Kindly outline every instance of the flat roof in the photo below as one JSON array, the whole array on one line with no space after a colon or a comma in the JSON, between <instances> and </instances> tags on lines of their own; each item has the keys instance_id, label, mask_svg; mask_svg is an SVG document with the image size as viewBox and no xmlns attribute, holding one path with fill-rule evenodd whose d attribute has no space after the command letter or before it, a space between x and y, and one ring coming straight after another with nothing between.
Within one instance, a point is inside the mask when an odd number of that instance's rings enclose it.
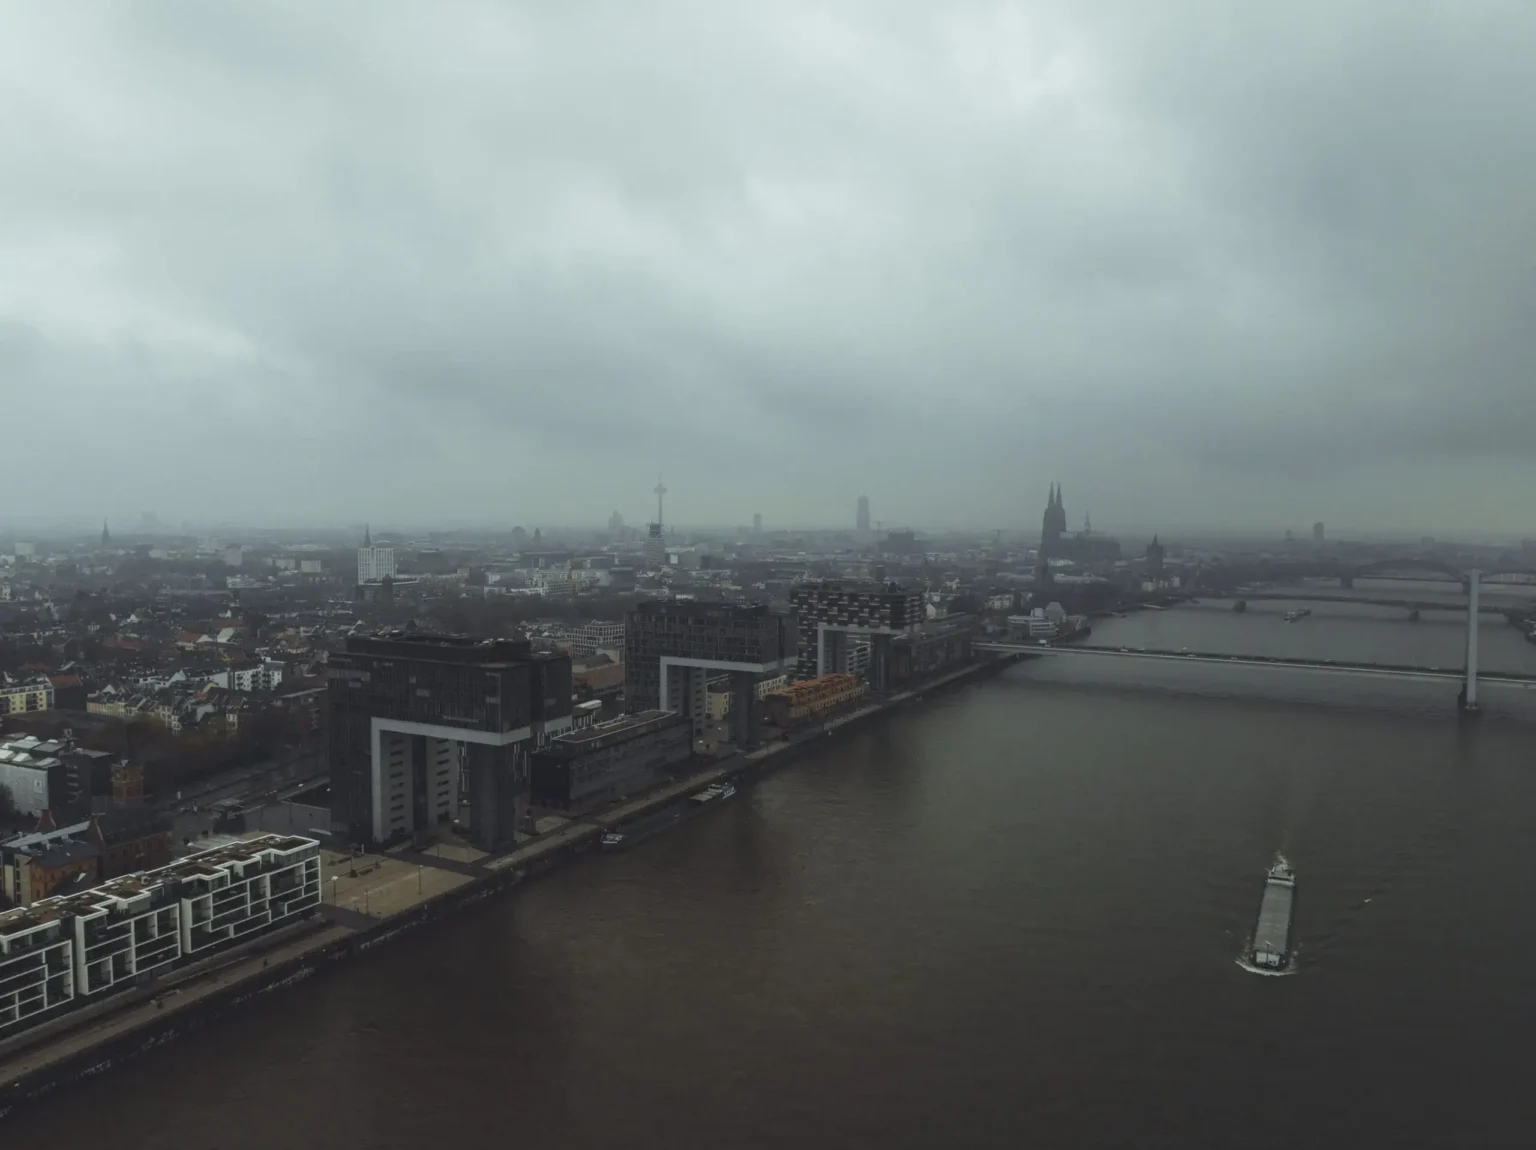
<instances>
[{"instance_id":1,"label":"flat roof","mask_svg":"<svg viewBox=\"0 0 1536 1150\"><path fill-rule=\"evenodd\" d=\"M40 900L30 906L0 913L0 935L15 933L69 917L94 912L107 900L132 898L191 878L216 876L230 862L250 861L267 850L287 851L307 845L319 846L316 840L299 836L268 834L215 847L154 870L123 875L78 893Z\"/></svg>"},{"instance_id":2,"label":"flat roof","mask_svg":"<svg viewBox=\"0 0 1536 1150\"><path fill-rule=\"evenodd\" d=\"M676 716L677 712L667 710L653 709L623 716L613 720L556 736L554 742L579 745L594 742L649 725L670 716Z\"/></svg>"}]
</instances>

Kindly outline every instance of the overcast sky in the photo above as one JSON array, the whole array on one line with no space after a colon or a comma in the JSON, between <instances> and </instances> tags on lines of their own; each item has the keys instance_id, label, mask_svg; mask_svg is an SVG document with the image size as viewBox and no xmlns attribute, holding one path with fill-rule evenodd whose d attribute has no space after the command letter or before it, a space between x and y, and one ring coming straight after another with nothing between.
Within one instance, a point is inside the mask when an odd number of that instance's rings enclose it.
<instances>
[{"instance_id":1,"label":"overcast sky","mask_svg":"<svg viewBox=\"0 0 1536 1150\"><path fill-rule=\"evenodd\" d=\"M1064 483L1069 517L1109 527L1329 526L1536 532L1536 5L1525 0L1050 0L1015 4L902 0L530 0L524 3L0 0L0 529L44 517L319 523L555 523L647 518L659 467L676 523L850 523L861 490L886 524L1015 528L1038 524L1049 482Z\"/></svg>"}]
</instances>

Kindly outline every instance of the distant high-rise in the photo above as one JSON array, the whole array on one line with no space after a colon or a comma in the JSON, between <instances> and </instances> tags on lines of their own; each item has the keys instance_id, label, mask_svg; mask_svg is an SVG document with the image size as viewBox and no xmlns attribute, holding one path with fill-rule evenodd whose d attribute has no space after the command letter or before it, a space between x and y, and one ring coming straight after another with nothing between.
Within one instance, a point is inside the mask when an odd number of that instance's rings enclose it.
<instances>
[{"instance_id":1,"label":"distant high-rise","mask_svg":"<svg viewBox=\"0 0 1536 1150\"><path fill-rule=\"evenodd\" d=\"M1323 543L1325 536L1325 529L1323 521L1316 521L1313 525L1313 538L1315 542Z\"/></svg>"},{"instance_id":2,"label":"distant high-rise","mask_svg":"<svg viewBox=\"0 0 1536 1150\"><path fill-rule=\"evenodd\" d=\"M608 522L608 529L610 534L616 536L622 535L623 530L625 525L623 517L618 510L614 510L611 515Z\"/></svg>"},{"instance_id":3,"label":"distant high-rise","mask_svg":"<svg viewBox=\"0 0 1536 1150\"><path fill-rule=\"evenodd\" d=\"M861 539L867 539L870 534L870 504L868 495L860 495L857 502L856 523L856 531Z\"/></svg>"},{"instance_id":4,"label":"distant high-rise","mask_svg":"<svg viewBox=\"0 0 1536 1150\"><path fill-rule=\"evenodd\" d=\"M371 541L371 529L365 525L365 538L362 546L358 550L358 586L380 583L387 578L392 580L396 574L394 548L374 547Z\"/></svg>"},{"instance_id":5,"label":"distant high-rise","mask_svg":"<svg viewBox=\"0 0 1536 1150\"><path fill-rule=\"evenodd\" d=\"M761 534L762 530L762 517L761 513L754 513L753 518L752 530L754 534Z\"/></svg>"},{"instance_id":6,"label":"distant high-rise","mask_svg":"<svg viewBox=\"0 0 1536 1150\"><path fill-rule=\"evenodd\" d=\"M104 546L110 542L110 535L108 529L107 522L104 518L101 536L101 542Z\"/></svg>"}]
</instances>

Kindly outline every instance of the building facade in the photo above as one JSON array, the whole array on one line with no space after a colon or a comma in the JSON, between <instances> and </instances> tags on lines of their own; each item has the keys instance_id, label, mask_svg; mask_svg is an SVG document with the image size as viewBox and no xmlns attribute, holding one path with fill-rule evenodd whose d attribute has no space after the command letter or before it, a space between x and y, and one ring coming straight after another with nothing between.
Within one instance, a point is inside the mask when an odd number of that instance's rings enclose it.
<instances>
[{"instance_id":1,"label":"building facade","mask_svg":"<svg viewBox=\"0 0 1536 1150\"><path fill-rule=\"evenodd\" d=\"M643 789L691 758L693 740L691 724L681 715L664 711L645 711L558 736L532 757L532 797L538 805L559 809L581 809Z\"/></svg>"},{"instance_id":2,"label":"building facade","mask_svg":"<svg viewBox=\"0 0 1536 1150\"><path fill-rule=\"evenodd\" d=\"M572 655L576 657L590 656L601 650L622 652L624 645L625 627L622 621L591 620L571 635L571 645Z\"/></svg>"},{"instance_id":3,"label":"building facade","mask_svg":"<svg viewBox=\"0 0 1536 1150\"><path fill-rule=\"evenodd\" d=\"M358 585L367 585L379 583L387 578L392 579L397 575L394 548L366 546L358 550Z\"/></svg>"},{"instance_id":4,"label":"building facade","mask_svg":"<svg viewBox=\"0 0 1536 1150\"><path fill-rule=\"evenodd\" d=\"M54 688L48 679L41 678L23 682L11 683L0 680L0 716L34 712L52 709L54 705Z\"/></svg>"},{"instance_id":5,"label":"building facade","mask_svg":"<svg viewBox=\"0 0 1536 1150\"><path fill-rule=\"evenodd\" d=\"M890 639L910 633L922 625L924 614L921 593L889 582L844 580L825 580L802 583L791 591L790 600L798 625L797 677L803 679L848 671L850 644L867 638L871 645L868 660L868 679L878 689L883 689L887 675Z\"/></svg>"},{"instance_id":6,"label":"building facade","mask_svg":"<svg viewBox=\"0 0 1536 1150\"><path fill-rule=\"evenodd\" d=\"M815 678L793 682L767 694L764 703L768 721L779 728L788 728L836 713L859 701L867 691L867 685L854 676L846 673L834 673Z\"/></svg>"},{"instance_id":7,"label":"building facade","mask_svg":"<svg viewBox=\"0 0 1536 1150\"><path fill-rule=\"evenodd\" d=\"M0 1039L156 975L312 913L320 904L321 866L317 841L293 836L268 835L193 855L163 868L120 877L81 892L48 899L0 915Z\"/></svg>"},{"instance_id":8,"label":"building facade","mask_svg":"<svg viewBox=\"0 0 1536 1150\"><path fill-rule=\"evenodd\" d=\"M15 835L0 842L0 893L16 905L27 905L53 895L62 884L84 878L92 884L124 874L169 865L174 851L174 835L171 817L149 806L114 807L80 822L55 827L49 817L41 829Z\"/></svg>"},{"instance_id":9,"label":"building facade","mask_svg":"<svg viewBox=\"0 0 1536 1150\"><path fill-rule=\"evenodd\" d=\"M402 634L383 638L350 638L345 651L331 656L327 669L333 825L356 843L395 843L427 832L469 807L470 837L486 850L512 845L525 820L529 785L528 755L541 740L570 728L572 707L571 665L568 655L535 653L527 641L481 641L449 636Z\"/></svg>"},{"instance_id":10,"label":"building facade","mask_svg":"<svg viewBox=\"0 0 1536 1150\"><path fill-rule=\"evenodd\" d=\"M50 809L63 816L71 797L77 794L77 787L71 785L71 771L61 756L63 745L56 742L39 740L34 735L0 742L0 786L8 790L16 813L35 817Z\"/></svg>"},{"instance_id":11,"label":"building facade","mask_svg":"<svg viewBox=\"0 0 1536 1150\"><path fill-rule=\"evenodd\" d=\"M781 675L793 659L796 646L794 619L762 605L750 605L667 601L643 603L627 614L625 622L625 679L626 707L629 711L672 710L689 718L697 737L707 721L707 682L723 672L731 676L734 691L746 702L732 708L736 725L734 736L738 746L749 746L756 742L754 695L756 683L765 676Z\"/></svg>"}]
</instances>

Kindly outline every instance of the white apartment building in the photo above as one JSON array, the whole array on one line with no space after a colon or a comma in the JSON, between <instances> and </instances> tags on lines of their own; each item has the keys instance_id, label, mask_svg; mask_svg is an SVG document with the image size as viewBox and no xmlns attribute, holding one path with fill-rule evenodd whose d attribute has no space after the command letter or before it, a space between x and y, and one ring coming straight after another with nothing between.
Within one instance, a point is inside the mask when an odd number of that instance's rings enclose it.
<instances>
[{"instance_id":1,"label":"white apartment building","mask_svg":"<svg viewBox=\"0 0 1536 1150\"><path fill-rule=\"evenodd\" d=\"M270 692L283 682L286 665L279 660L265 660L259 664L234 667L223 673L209 676L208 680L237 692Z\"/></svg>"},{"instance_id":2,"label":"white apartment building","mask_svg":"<svg viewBox=\"0 0 1536 1150\"><path fill-rule=\"evenodd\" d=\"M386 578L394 579L397 573L394 548L365 546L358 549L358 584L363 585L382 582Z\"/></svg>"},{"instance_id":3,"label":"white apartment building","mask_svg":"<svg viewBox=\"0 0 1536 1150\"><path fill-rule=\"evenodd\" d=\"M29 907L0 913L0 1039L149 974L163 971L223 946L296 920L320 905L321 866L317 841L296 836L264 835L198 853L162 868L117 878L84 892L42 900Z\"/></svg>"},{"instance_id":4,"label":"white apartment building","mask_svg":"<svg viewBox=\"0 0 1536 1150\"><path fill-rule=\"evenodd\" d=\"M624 642L625 628L622 622L592 620L571 634L571 652L573 656L589 656L600 650L616 650L622 653Z\"/></svg>"}]
</instances>

